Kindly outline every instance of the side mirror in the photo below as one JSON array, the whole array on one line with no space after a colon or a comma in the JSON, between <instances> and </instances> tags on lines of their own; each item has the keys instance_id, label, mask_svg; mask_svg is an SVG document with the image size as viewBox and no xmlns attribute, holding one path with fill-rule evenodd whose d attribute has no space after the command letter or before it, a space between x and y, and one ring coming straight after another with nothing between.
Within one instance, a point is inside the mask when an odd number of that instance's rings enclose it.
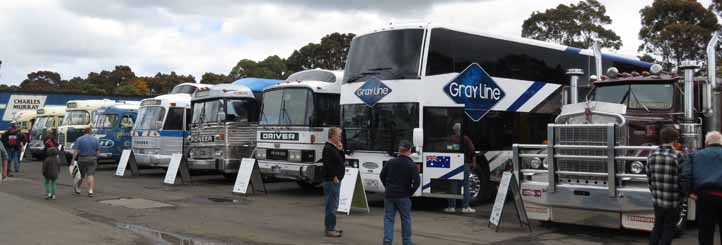
<instances>
[{"instance_id":1,"label":"side mirror","mask_svg":"<svg viewBox=\"0 0 722 245\"><path fill-rule=\"evenodd\" d=\"M218 112L217 117L217 121L222 122L224 122L226 120L226 116L225 112Z\"/></svg>"},{"instance_id":2,"label":"side mirror","mask_svg":"<svg viewBox=\"0 0 722 245\"><path fill-rule=\"evenodd\" d=\"M413 131L413 144L417 149L422 149L423 147L423 142L424 136L423 129L421 128L414 128Z\"/></svg>"}]
</instances>

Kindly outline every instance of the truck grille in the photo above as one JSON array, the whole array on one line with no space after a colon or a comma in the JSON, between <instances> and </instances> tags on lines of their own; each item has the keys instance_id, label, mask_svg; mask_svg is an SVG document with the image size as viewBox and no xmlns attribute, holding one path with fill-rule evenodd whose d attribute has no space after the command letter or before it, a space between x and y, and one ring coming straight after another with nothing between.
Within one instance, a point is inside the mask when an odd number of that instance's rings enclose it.
<instances>
[{"instance_id":1,"label":"truck grille","mask_svg":"<svg viewBox=\"0 0 722 245\"><path fill-rule=\"evenodd\" d=\"M560 127L555 129L555 143L561 145L584 145L607 146L607 130L603 127ZM568 159L557 159L556 164L558 171L570 171L600 173L607 173L607 160L590 160ZM607 156L607 149L557 149L555 153L565 155L598 156ZM559 174L559 180L565 182L565 179L584 180L598 180L603 181L607 179L606 177L596 177L569 175L565 175ZM623 129L616 127L615 134L615 145L622 145L620 141ZM616 161L616 173L624 173L624 161Z\"/></svg>"}]
</instances>

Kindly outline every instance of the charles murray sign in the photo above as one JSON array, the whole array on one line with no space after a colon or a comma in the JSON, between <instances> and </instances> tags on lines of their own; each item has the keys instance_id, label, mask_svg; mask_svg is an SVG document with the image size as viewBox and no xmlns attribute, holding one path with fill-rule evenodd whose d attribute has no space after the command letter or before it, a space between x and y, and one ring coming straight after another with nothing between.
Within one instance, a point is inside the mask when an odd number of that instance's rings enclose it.
<instances>
[{"instance_id":1,"label":"charles murray sign","mask_svg":"<svg viewBox=\"0 0 722 245\"><path fill-rule=\"evenodd\" d=\"M3 116L3 121L8 121L12 120L12 116L16 113L20 111L31 110L36 110L44 106L47 97L43 95L11 95L6 106L5 112Z\"/></svg>"},{"instance_id":2,"label":"charles murray sign","mask_svg":"<svg viewBox=\"0 0 722 245\"><path fill-rule=\"evenodd\" d=\"M455 78L444 86L445 93L457 104L464 104L465 112L472 120L477 121L481 120L488 112L495 105L504 98L505 93L489 75L478 64L473 63L463 71Z\"/></svg>"}]
</instances>

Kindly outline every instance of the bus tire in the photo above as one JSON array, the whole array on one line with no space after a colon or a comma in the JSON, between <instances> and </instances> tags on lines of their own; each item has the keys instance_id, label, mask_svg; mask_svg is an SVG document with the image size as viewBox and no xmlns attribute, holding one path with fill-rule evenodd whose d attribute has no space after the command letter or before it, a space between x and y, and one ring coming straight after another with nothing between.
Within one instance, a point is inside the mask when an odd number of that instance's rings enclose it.
<instances>
[{"instance_id":1,"label":"bus tire","mask_svg":"<svg viewBox=\"0 0 722 245\"><path fill-rule=\"evenodd\" d=\"M494 183L490 181L490 172L488 164L485 158L481 157L477 162L477 167L471 170L469 181L470 181L470 191L471 195L470 205L475 206L482 204L486 202L492 198L496 191Z\"/></svg>"}]
</instances>

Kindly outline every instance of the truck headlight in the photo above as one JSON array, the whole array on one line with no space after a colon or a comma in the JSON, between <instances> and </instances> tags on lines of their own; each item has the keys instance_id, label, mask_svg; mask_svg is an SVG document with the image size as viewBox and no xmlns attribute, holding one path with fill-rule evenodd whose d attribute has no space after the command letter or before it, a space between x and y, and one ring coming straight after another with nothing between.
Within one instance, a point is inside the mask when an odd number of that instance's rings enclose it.
<instances>
[{"instance_id":1,"label":"truck headlight","mask_svg":"<svg viewBox=\"0 0 722 245\"><path fill-rule=\"evenodd\" d=\"M346 166L348 167L359 168L359 160L355 159L346 159Z\"/></svg>"},{"instance_id":2,"label":"truck headlight","mask_svg":"<svg viewBox=\"0 0 722 245\"><path fill-rule=\"evenodd\" d=\"M257 149L255 154L255 158L257 159L261 159L262 160L266 159L266 153L267 153L266 149Z\"/></svg>"},{"instance_id":3,"label":"truck headlight","mask_svg":"<svg viewBox=\"0 0 722 245\"><path fill-rule=\"evenodd\" d=\"M644 165L643 163L639 161L636 161L630 164L630 172L634 174L641 174L644 170Z\"/></svg>"},{"instance_id":4,"label":"truck headlight","mask_svg":"<svg viewBox=\"0 0 722 245\"><path fill-rule=\"evenodd\" d=\"M220 150L215 153L216 157L222 157L223 156L223 152L224 151Z\"/></svg>"},{"instance_id":5,"label":"truck headlight","mask_svg":"<svg viewBox=\"0 0 722 245\"><path fill-rule=\"evenodd\" d=\"M539 169L542 165L542 160L538 157L534 157L530 162L530 166L534 169Z\"/></svg>"},{"instance_id":6,"label":"truck headlight","mask_svg":"<svg viewBox=\"0 0 722 245\"><path fill-rule=\"evenodd\" d=\"M301 151L299 150L290 150L288 151L289 155L289 160L293 162L301 162L302 158Z\"/></svg>"}]
</instances>

